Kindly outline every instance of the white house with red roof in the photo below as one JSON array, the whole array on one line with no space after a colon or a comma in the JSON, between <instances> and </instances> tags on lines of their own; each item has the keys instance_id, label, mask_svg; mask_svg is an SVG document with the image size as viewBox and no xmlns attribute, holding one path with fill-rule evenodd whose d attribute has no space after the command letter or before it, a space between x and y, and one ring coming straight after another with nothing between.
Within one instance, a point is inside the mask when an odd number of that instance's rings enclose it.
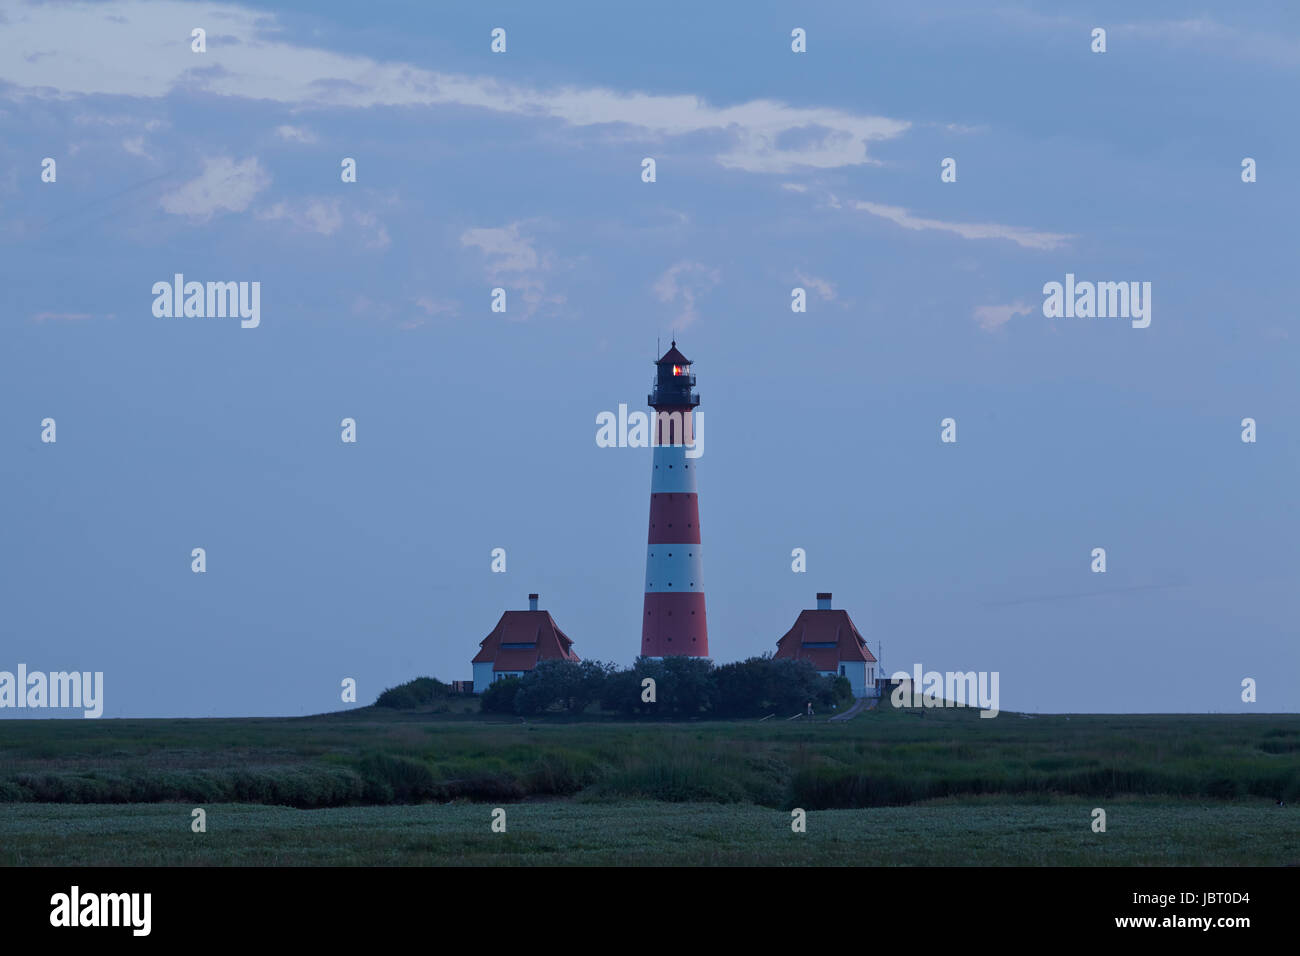
<instances>
[{"instance_id":1,"label":"white house with red roof","mask_svg":"<svg viewBox=\"0 0 1300 956\"><path fill-rule=\"evenodd\" d=\"M529 594L529 611L505 611L493 630L481 643L480 650L472 660L474 694L482 693L492 681L508 677L522 677L542 660L564 660L577 662L581 659L572 651L573 641L559 629L549 612L538 609L538 593Z\"/></svg>"},{"instance_id":2,"label":"white house with red roof","mask_svg":"<svg viewBox=\"0 0 1300 956\"><path fill-rule=\"evenodd\" d=\"M831 592L817 593L817 608L802 610L794 625L778 642L774 659L808 660L818 672L826 676L845 676L849 681L855 697L878 697L877 680L878 662L846 611L831 608Z\"/></svg>"}]
</instances>

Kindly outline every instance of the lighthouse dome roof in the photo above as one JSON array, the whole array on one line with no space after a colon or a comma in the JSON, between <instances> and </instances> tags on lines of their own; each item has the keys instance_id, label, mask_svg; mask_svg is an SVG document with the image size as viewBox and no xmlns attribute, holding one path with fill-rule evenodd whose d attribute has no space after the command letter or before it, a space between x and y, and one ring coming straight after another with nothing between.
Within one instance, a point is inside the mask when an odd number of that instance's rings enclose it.
<instances>
[{"instance_id":1,"label":"lighthouse dome roof","mask_svg":"<svg viewBox=\"0 0 1300 956\"><path fill-rule=\"evenodd\" d=\"M674 365L689 365L692 363L677 348L674 339L669 350L654 364L659 365L669 364Z\"/></svg>"}]
</instances>

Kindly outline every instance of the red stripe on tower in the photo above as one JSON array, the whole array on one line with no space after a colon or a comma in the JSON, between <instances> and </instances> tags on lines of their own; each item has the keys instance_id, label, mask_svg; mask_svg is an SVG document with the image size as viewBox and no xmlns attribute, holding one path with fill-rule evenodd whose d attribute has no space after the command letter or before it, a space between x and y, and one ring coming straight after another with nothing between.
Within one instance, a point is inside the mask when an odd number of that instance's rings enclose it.
<instances>
[{"instance_id":1,"label":"red stripe on tower","mask_svg":"<svg viewBox=\"0 0 1300 956\"><path fill-rule=\"evenodd\" d=\"M653 426L654 447L646 569L646 581L641 655L649 658L677 655L709 657L702 573L702 553L696 476L699 458L687 456L688 446L694 444L693 409L700 403L690 362L677 350L675 342L657 363L656 381L647 402L655 411Z\"/></svg>"}]
</instances>

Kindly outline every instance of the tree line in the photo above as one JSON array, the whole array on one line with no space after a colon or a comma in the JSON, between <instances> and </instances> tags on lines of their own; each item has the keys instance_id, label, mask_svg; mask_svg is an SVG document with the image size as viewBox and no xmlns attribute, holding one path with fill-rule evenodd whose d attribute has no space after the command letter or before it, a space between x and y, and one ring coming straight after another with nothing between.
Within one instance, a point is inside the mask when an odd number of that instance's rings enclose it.
<instances>
[{"instance_id":1,"label":"tree line","mask_svg":"<svg viewBox=\"0 0 1300 956\"><path fill-rule=\"evenodd\" d=\"M491 683L480 696L483 712L529 716L550 712L581 714L597 702L603 712L628 716L703 717L758 717L774 714L785 716L804 712L808 702L821 713L851 705L853 697L848 679L821 675L806 661L774 659L767 655L717 666L707 659L678 656L659 659L639 658L628 670L597 661L543 661L521 678L504 678Z\"/></svg>"}]
</instances>

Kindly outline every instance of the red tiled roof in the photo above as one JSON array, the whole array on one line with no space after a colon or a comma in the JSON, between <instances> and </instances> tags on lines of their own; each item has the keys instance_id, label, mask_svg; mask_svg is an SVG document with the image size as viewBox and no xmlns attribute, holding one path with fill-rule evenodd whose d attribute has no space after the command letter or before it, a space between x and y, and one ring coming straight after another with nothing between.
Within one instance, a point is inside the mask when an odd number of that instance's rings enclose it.
<instances>
[{"instance_id":1,"label":"red tiled roof","mask_svg":"<svg viewBox=\"0 0 1300 956\"><path fill-rule=\"evenodd\" d=\"M824 672L836 671L840 663L839 651L835 648L805 648L800 648L798 655L782 654L779 649L775 657L792 657L810 662L816 670Z\"/></svg>"},{"instance_id":2,"label":"red tiled roof","mask_svg":"<svg viewBox=\"0 0 1300 956\"><path fill-rule=\"evenodd\" d=\"M862 661L874 663L875 659L846 611L841 609L806 609L801 612L794 625L777 643L776 659L797 659L808 660L820 671L835 671L841 661ZM828 644L833 646L807 646Z\"/></svg>"},{"instance_id":3,"label":"red tiled roof","mask_svg":"<svg viewBox=\"0 0 1300 956\"><path fill-rule=\"evenodd\" d=\"M496 627L481 643L480 649L471 663L494 662L494 671L517 671L533 669L539 660L561 659L577 662L581 659L572 651L573 641L559 629L548 611L521 611L505 611ZM502 644L527 646L501 648Z\"/></svg>"}]
</instances>

